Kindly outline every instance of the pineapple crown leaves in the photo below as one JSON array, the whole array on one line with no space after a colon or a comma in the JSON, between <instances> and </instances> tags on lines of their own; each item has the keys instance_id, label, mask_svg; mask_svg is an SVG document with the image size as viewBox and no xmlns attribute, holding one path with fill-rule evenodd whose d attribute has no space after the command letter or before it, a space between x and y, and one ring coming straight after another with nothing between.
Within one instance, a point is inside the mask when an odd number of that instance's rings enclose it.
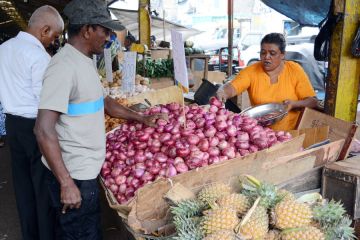
<instances>
[{"instance_id":1,"label":"pineapple crown leaves","mask_svg":"<svg viewBox=\"0 0 360 240\"><path fill-rule=\"evenodd\" d=\"M337 225L343 218L346 212L341 202L337 202L333 200L329 202L323 201L322 203L315 206L314 205L313 212L313 216L314 220L318 222L322 228L326 228Z\"/></svg>"},{"instance_id":2,"label":"pineapple crown leaves","mask_svg":"<svg viewBox=\"0 0 360 240\"><path fill-rule=\"evenodd\" d=\"M354 229L351 227L352 221L349 217L345 216L335 225L327 228L326 230L325 228L325 239L328 240L332 240L336 239L343 240L352 240L357 239L355 235L354 234Z\"/></svg>"},{"instance_id":3,"label":"pineapple crown leaves","mask_svg":"<svg viewBox=\"0 0 360 240\"><path fill-rule=\"evenodd\" d=\"M186 200L182 201L176 206L174 206L170 207L171 213L175 216L180 216L190 218L201 214L205 207L200 201L191 199L192 200Z\"/></svg>"},{"instance_id":4,"label":"pineapple crown leaves","mask_svg":"<svg viewBox=\"0 0 360 240\"><path fill-rule=\"evenodd\" d=\"M200 228L200 217L188 218L180 216L175 216L173 220L175 225L177 234L173 239L176 240L200 240L204 238L203 234Z\"/></svg>"},{"instance_id":5,"label":"pineapple crown leaves","mask_svg":"<svg viewBox=\"0 0 360 240\"><path fill-rule=\"evenodd\" d=\"M277 203L281 201L284 197L283 195L278 195L277 193L277 189L275 185L264 182L261 182L255 178L249 175L245 175L245 180L241 180L242 188L243 189L241 193L248 197L251 201L255 201L258 197L261 197L260 205L266 208L266 209L270 209L274 207Z\"/></svg>"}]
</instances>

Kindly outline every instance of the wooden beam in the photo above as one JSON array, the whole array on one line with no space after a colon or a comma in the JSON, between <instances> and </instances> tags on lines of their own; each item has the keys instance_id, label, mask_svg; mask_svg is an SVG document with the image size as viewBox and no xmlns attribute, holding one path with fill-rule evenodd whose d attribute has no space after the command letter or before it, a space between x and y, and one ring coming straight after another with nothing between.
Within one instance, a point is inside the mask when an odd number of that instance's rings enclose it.
<instances>
[{"instance_id":1,"label":"wooden beam","mask_svg":"<svg viewBox=\"0 0 360 240\"><path fill-rule=\"evenodd\" d=\"M354 121L356 118L357 109L358 91L360 76L360 60L352 56L350 50L353 38L354 38L360 19L360 0L335 0L335 14L343 14L344 18L337 25L332 36L330 48L329 73L326 92L326 98L325 109L326 113L341 119L349 121Z\"/></svg>"}]
</instances>

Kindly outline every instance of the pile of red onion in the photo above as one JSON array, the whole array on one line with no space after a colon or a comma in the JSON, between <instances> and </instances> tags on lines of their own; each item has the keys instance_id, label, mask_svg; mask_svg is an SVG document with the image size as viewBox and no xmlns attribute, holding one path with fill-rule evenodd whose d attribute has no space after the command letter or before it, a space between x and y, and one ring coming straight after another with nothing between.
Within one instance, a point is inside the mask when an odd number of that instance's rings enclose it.
<instances>
[{"instance_id":1,"label":"pile of red onion","mask_svg":"<svg viewBox=\"0 0 360 240\"><path fill-rule=\"evenodd\" d=\"M176 103L172 103L151 108L145 114L167 113L169 117L168 121L161 119L157 120L157 128L149 127L139 123L125 123L112 133L107 135L106 152L106 159L102 167L101 174L105 181L105 185L109 188L116 197L119 203L123 204L133 197L136 190L145 184L151 182L160 177L171 177L190 170L250 154L290 139L292 135L283 131L275 132L269 128L264 128L257 124L257 120L236 114L226 110L218 99L211 97L209 110L197 105L183 106Z\"/></svg>"}]
</instances>

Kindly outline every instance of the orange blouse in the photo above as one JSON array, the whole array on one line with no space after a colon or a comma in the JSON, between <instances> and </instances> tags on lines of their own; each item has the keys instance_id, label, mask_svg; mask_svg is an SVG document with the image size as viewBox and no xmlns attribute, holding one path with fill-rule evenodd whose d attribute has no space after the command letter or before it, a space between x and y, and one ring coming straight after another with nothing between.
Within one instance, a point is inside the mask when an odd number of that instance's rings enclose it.
<instances>
[{"instance_id":1,"label":"orange blouse","mask_svg":"<svg viewBox=\"0 0 360 240\"><path fill-rule=\"evenodd\" d=\"M236 90L238 95L239 94L247 89L249 95L251 104L254 106L262 104L276 102L281 103L286 100L296 100L294 101L302 100L306 98L316 96L315 92L306 74L300 65L291 61L285 61L284 68L280 74L277 83L271 84L270 78L263 69L261 62L256 63L240 71L240 72L231 83ZM271 126L272 129L277 130L289 130L294 129L298 118L301 112L292 110L282 120Z\"/></svg>"}]
</instances>

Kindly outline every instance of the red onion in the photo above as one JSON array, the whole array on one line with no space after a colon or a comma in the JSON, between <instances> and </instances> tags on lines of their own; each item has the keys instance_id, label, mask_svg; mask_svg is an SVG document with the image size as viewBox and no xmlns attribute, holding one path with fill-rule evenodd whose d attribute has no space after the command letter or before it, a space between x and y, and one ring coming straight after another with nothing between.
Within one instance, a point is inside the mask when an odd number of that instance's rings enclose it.
<instances>
[{"instance_id":1,"label":"red onion","mask_svg":"<svg viewBox=\"0 0 360 240\"><path fill-rule=\"evenodd\" d=\"M185 157L189 155L190 153L190 149L188 148L177 148L176 152L177 154L177 156L181 157Z\"/></svg>"},{"instance_id":2,"label":"red onion","mask_svg":"<svg viewBox=\"0 0 360 240\"><path fill-rule=\"evenodd\" d=\"M205 138L205 136L202 129L199 129L195 131L195 133L200 139Z\"/></svg>"},{"instance_id":3,"label":"red onion","mask_svg":"<svg viewBox=\"0 0 360 240\"><path fill-rule=\"evenodd\" d=\"M163 133L164 131L164 126L158 126L156 129L157 132L159 133Z\"/></svg>"},{"instance_id":4,"label":"red onion","mask_svg":"<svg viewBox=\"0 0 360 240\"><path fill-rule=\"evenodd\" d=\"M231 125L226 128L226 133L227 131L228 136L232 136L232 137L237 135L237 128L235 126Z\"/></svg>"},{"instance_id":5,"label":"red onion","mask_svg":"<svg viewBox=\"0 0 360 240\"><path fill-rule=\"evenodd\" d=\"M108 168L102 168L101 171L101 176L105 177L111 174L111 170Z\"/></svg>"},{"instance_id":6,"label":"red onion","mask_svg":"<svg viewBox=\"0 0 360 240\"><path fill-rule=\"evenodd\" d=\"M163 143L165 146L173 146L175 142L174 140L170 139L166 141Z\"/></svg>"},{"instance_id":7,"label":"red onion","mask_svg":"<svg viewBox=\"0 0 360 240\"><path fill-rule=\"evenodd\" d=\"M219 108L222 107L223 103L222 105L222 102L215 97L211 97L209 101L210 105L213 105L219 107Z\"/></svg>"},{"instance_id":8,"label":"red onion","mask_svg":"<svg viewBox=\"0 0 360 240\"><path fill-rule=\"evenodd\" d=\"M216 129L219 131L221 131L227 128L227 125L225 121L218 121L220 122L216 122L215 125Z\"/></svg>"},{"instance_id":9,"label":"red onion","mask_svg":"<svg viewBox=\"0 0 360 240\"><path fill-rule=\"evenodd\" d=\"M113 183L110 187L111 192L114 194L116 194L118 191L118 185L114 184Z\"/></svg>"},{"instance_id":10,"label":"red onion","mask_svg":"<svg viewBox=\"0 0 360 240\"><path fill-rule=\"evenodd\" d=\"M216 118L217 123L218 122L225 121L227 120L227 116L225 115L217 115Z\"/></svg>"},{"instance_id":11,"label":"red onion","mask_svg":"<svg viewBox=\"0 0 360 240\"><path fill-rule=\"evenodd\" d=\"M232 147L228 147L230 148L226 148L222 150L222 154L225 156L226 156L230 159L236 158L235 157L235 149Z\"/></svg>"},{"instance_id":12,"label":"red onion","mask_svg":"<svg viewBox=\"0 0 360 240\"><path fill-rule=\"evenodd\" d=\"M254 144L261 150L264 149L268 147L267 141L265 139L257 138L253 140Z\"/></svg>"},{"instance_id":13,"label":"red onion","mask_svg":"<svg viewBox=\"0 0 360 240\"><path fill-rule=\"evenodd\" d=\"M145 172L141 178L141 180L145 183L152 181L154 179L154 175L153 175L150 173L146 171Z\"/></svg>"},{"instance_id":14,"label":"red onion","mask_svg":"<svg viewBox=\"0 0 360 240\"><path fill-rule=\"evenodd\" d=\"M122 169L118 168L114 168L111 172L111 176L115 178L117 176L122 172Z\"/></svg>"},{"instance_id":15,"label":"red onion","mask_svg":"<svg viewBox=\"0 0 360 240\"><path fill-rule=\"evenodd\" d=\"M222 140L226 139L226 135L222 132L216 132L215 136L221 141Z\"/></svg>"},{"instance_id":16,"label":"red onion","mask_svg":"<svg viewBox=\"0 0 360 240\"><path fill-rule=\"evenodd\" d=\"M175 157L174 162L174 164L183 163L184 161L184 159L180 157Z\"/></svg>"},{"instance_id":17,"label":"red onion","mask_svg":"<svg viewBox=\"0 0 360 240\"><path fill-rule=\"evenodd\" d=\"M223 150L229 146L228 142L225 140L221 140L219 143L218 148L221 150Z\"/></svg>"},{"instance_id":18,"label":"red onion","mask_svg":"<svg viewBox=\"0 0 360 240\"><path fill-rule=\"evenodd\" d=\"M116 183L115 182L113 178L109 177L108 176L105 180L105 186L109 188L111 185L112 184Z\"/></svg>"},{"instance_id":19,"label":"red onion","mask_svg":"<svg viewBox=\"0 0 360 240\"><path fill-rule=\"evenodd\" d=\"M171 111L176 111L180 109L180 104L176 103L169 103L171 104L167 104L166 107Z\"/></svg>"},{"instance_id":20,"label":"red onion","mask_svg":"<svg viewBox=\"0 0 360 240\"><path fill-rule=\"evenodd\" d=\"M247 132L244 132L240 131L237 133L237 137L238 141L244 142L245 141L249 141L249 136Z\"/></svg>"},{"instance_id":21,"label":"red onion","mask_svg":"<svg viewBox=\"0 0 360 240\"><path fill-rule=\"evenodd\" d=\"M187 113L186 116L187 119L192 119L194 116L194 114L192 113Z\"/></svg>"},{"instance_id":22,"label":"red onion","mask_svg":"<svg viewBox=\"0 0 360 240\"><path fill-rule=\"evenodd\" d=\"M208 159L210 160L208 161L210 165L213 164L220 162L220 160L218 156L212 156Z\"/></svg>"},{"instance_id":23,"label":"red onion","mask_svg":"<svg viewBox=\"0 0 360 240\"><path fill-rule=\"evenodd\" d=\"M134 158L135 162L144 162L146 160L146 156L145 156L143 151L141 152L140 152L141 150L135 154Z\"/></svg>"},{"instance_id":24,"label":"red onion","mask_svg":"<svg viewBox=\"0 0 360 240\"><path fill-rule=\"evenodd\" d=\"M250 145L248 141L237 141L235 144L236 147L240 149L249 149Z\"/></svg>"},{"instance_id":25,"label":"red onion","mask_svg":"<svg viewBox=\"0 0 360 240\"><path fill-rule=\"evenodd\" d=\"M161 109L161 113L170 113L169 109L165 108L167 107L162 107Z\"/></svg>"},{"instance_id":26,"label":"red onion","mask_svg":"<svg viewBox=\"0 0 360 240\"><path fill-rule=\"evenodd\" d=\"M133 187L129 187L126 189L125 196L128 200L133 197L134 197L134 193L135 191Z\"/></svg>"},{"instance_id":27,"label":"red onion","mask_svg":"<svg viewBox=\"0 0 360 240\"><path fill-rule=\"evenodd\" d=\"M209 143L207 139L201 139L198 145L198 146L200 150L205 152L208 151L209 147Z\"/></svg>"},{"instance_id":28,"label":"red onion","mask_svg":"<svg viewBox=\"0 0 360 240\"><path fill-rule=\"evenodd\" d=\"M250 145L249 150L249 152L253 153L258 151L259 150L257 146L255 145Z\"/></svg>"},{"instance_id":29,"label":"red onion","mask_svg":"<svg viewBox=\"0 0 360 240\"><path fill-rule=\"evenodd\" d=\"M209 139L209 145L210 147L214 147L218 145L219 143L219 139L216 137L212 137L210 138Z\"/></svg>"},{"instance_id":30,"label":"red onion","mask_svg":"<svg viewBox=\"0 0 360 240\"><path fill-rule=\"evenodd\" d=\"M155 129L151 127L145 127L147 128L143 129L143 132L150 134L154 133L155 131Z\"/></svg>"},{"instance_id":31,"label":"red onion","mask_svg":"<svg viewBox=\"0 0 360 240\"><path fill-rule=\"evenodd\" d=\"M208 127L205 131L205 133L204 133L206 137L214 137L216 133L216 129L212 126Z\"/></svg>"},{"instance_id":32,"label":"red onion","mask_svg":"<svg viewBox=\"0 0 360 240\"><path fill-rule=\"evenodd\" d=\"M186 137L191 135L193 133L193 129L186 129L182 131L181 134L181 135Z\"/></svg>"},{"instance_id":33,"label":"red onion","mask_svg":"<svg viewBox=\"0 0 360 240\"><path fill-rule=\"evenodd\" d=\"M162 143L171 139L171 134L169 133L162 133L160 136L159 141L160 139L160 143L161 141Z\"/></svg>"},{"instance_id":34,"label":"red onion","mask_svg":"<svg viewBox=\"0 0 360 240\"><path fill-rule=\"evenodd\" d=\"M166 126L165 124L164 131L168 133L171 132L174 127L175 126L171 124L167 124Z\"/></svg>"},{"instance_id":35,"label":"red onion","mask_svg":"<svg viewBox=\"0 0 360 240\"><path fill-rule=\"evenodd\" d=\"M202 159L197 157L190 157L190 158L187 163L188 167L191 169L198 168L196 167L201 167L202 163Z\"/></svg>"},{"instance_id":36,"label":"red onion","mask_svg":"<svg viewBox=\"0 0 360 240\"><path fill-rule=\"evenodd\" d=\"M135 178L131 181L131 186L135 187L134 188L134 189L138 189L141 185L141 183L139 179Z\"/></svg>"},{"instance_id":37,"label":"red onion","mask_svg":"<svg viewBox=\"0 0 360 240\"><path fill-rule=\"evenodd\" d=\"M169 164L167 169L166 172L166 177L170 178L171 177L175 176L177 173L177 171L173 164Z\"/></svg>"},{"instance_id":38,"label":"red onion","mask_svg":"<svg viewBox=\"0 0 360 240\"><path fill-rule=\"evenodd\" d=\"M187 139L188 143L191 145L195 145L199 143L200 139L197 135L191 134L193 135L188 136Z\"/></svg>"},{"instance_id":39,"label":"red onion","mask_svg":"<svg viewBox=\"0 0 360 240\"><path fill-rule=\"evenodd\" d=\"M206 120L203 118L198 118L195 123L197 128L201 128L204 127Z\"/></svg>"},{"instance_id":40,"label":"red onion","mask_svg":"<svg viewBox=\"0 0 360 240\"><path fill-rule=\"evenodd\" d=\"M227 161L228 159L228 157L226 156L220 156L219 158L219 162Z\"/></svg>"},{"instance_id":41,"label":"red onion","mask_svg":"<svg viewBox=\"0 0 360 240\"><path fill-rule=\"evenodd\" d=\"M118 189L118 193L124 194L126 191L127 185L125 183L121 183L123 184L120 184Z\"/></svg>"},{"instance_id":42,"label":"red onion","mask_svg":"<svg viewBox=\"0 0 360 240\"><path fill-rule=\"evenodd\" d=\"M177 172L179 173L183 173L188 171L189 169L187 165L183 162L177 162L179 163L175 163L175 167Z\"/></svg>"},{"instance_id":43,"label":"red onion","mask_svg":"<svg viewBox=\"0 0 360 240\"><path fill-rule=\"evenodd\" d=\"M210 147L208 151L209 155L212 156L219 156L220 152L220 150L216 147Z\"/></svg>"},{"instance_id":44,"label":"red onion","mask_svg":"<svg viewBox=\"0 0 360 240\"><path fill-rule=\"evenodd\" d=\"M106 156L105 159L108 160L109 160L112 155L111 152L106 152ZM105 163L106 163L106 162L105 161Z\"/></svg>"},{"instance_id":45,"label":"red onion","mask_svg":"<svg viewBox=\"0 0 360 240\"><path fill-rule=\"evenodd\" d=\"M125 175L119 175L114 178L116 184L119 185L124 184L126 182L127 178Z\"/></svg>"},{"instance_id":46,"label":"red onion","mask_svg":"<svg viewBox=\"0 0 360 240\"><path fill-rule=\"evenodd\" d=\"M162 163L166 162L168 157L163 153L162 152L158 152L160 153L157 153L154 155L154 159L159 162Z\"/></svg>"},{"instance_id":47,"label":"red onion","mask_svg":"<svg viewBox=\"0 0 360 240\"><path fill-rule=\"evenodd\" d=\"M218 107L213 105L211 105L209 109L209 112L214 113L216 113L218 111Z\"/></svg>"}]
</instances>

